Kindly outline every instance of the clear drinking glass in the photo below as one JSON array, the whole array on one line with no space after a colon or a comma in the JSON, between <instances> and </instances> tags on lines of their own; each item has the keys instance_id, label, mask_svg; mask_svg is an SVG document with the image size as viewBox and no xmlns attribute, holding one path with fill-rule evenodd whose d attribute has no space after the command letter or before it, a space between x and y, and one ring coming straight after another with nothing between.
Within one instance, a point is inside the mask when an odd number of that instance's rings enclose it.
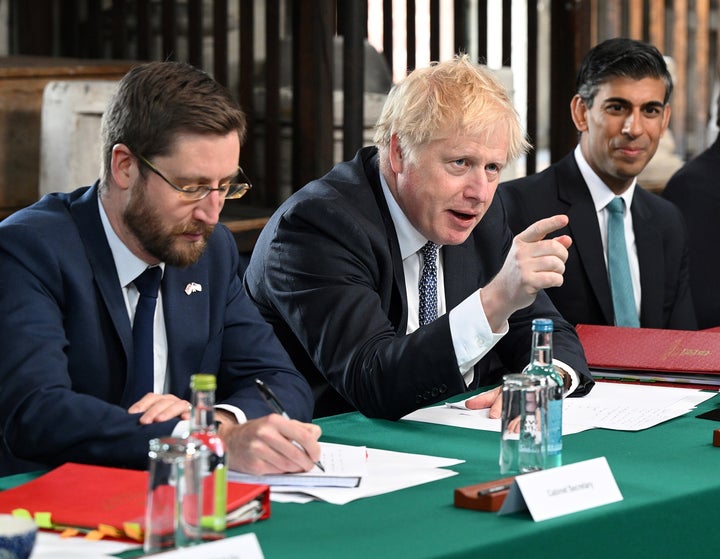
<instances>
[{"instance_id":1,"label":"clear drinking glass","mask_svg":"<svg viewBox=\"0 0 720 559\"><path fill-rule=\"evenodd\" d=\"M499 461L501 474L515 474L544 469L547 452L548 427L547 414L548 380L545 376L528 374L510 374L503 377L500 456Z\"/></svg>"},{"instance_id":2,"label":"clear drinking glass","mask_svg":"<svg viewBox=\"0 0 720 559\"><path fill-rule=\"evenodd\" d=\"M203 462L203 451L202 444L199 440L167 437L150 440L149 445L149 479L145 523L144 553L151 553L195 544L201 541L202 468Z\"/></svg>"}]
</instances>

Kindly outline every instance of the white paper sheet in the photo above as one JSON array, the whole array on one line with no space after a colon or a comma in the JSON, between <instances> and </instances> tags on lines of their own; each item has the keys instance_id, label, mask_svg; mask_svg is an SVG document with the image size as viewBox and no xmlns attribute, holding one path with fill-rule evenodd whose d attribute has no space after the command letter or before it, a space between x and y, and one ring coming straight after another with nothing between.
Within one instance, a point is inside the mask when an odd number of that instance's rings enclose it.
<instances>
[{"instance_id":1,"label":"white paper sheet","mask_svg":"<svg viewBox=\"0 0 720 559\"><path fill-rule=\"evenodd\" d=\"M134 549L141 549L142 545L112 540L90 540L83 537L61 538L59 534L52 532L38 531L35 545L29 559L117 559L117 554ZM185 548L176 549L154 555L166 559L194 559L198 557L205 559L263 559L264 555L255 533L249 533Z\"/></svg>"},{"instance_id":2,"label":"white paper sheet","mask_svg":"<svg viewBox=\"0 0 720 559\"><path fill-rule=\"evenodd\" d=\"M311 471L293 474L275 474L260 476L246 474L232 470L229 475L229 480L246 483L265 484L272 486L286 486L291 488L306 487L340 487L344 488L357 486L358 480L367 474L367 451L366 447L344 445L321 442L321 461L324 468L322 472L316 465Z\"/></svg>"},{"instance_id":3,"label":"white paper sheet","mask_svg":"<svg viewBox=\"0 0 720 559\"><path fill-rule=\"evenodd\" d=\"M42 531L37 532L36 541L29 559L117 559L114 555L128 550L141 547L142 545L111 540L101 540L95 541L80 537L61 538L59 533Z\"/></svg>"},{"instance_id":4,"label":"white paper sheet","mask_svg":"<svg viewBox=\"0 0 720 559\"><path fill-rule=\"evenodd\" d=\"M302 503L317 499L334 504L344 504L362 498L381 494L453 476L458 473L444 468L464 462L458 459L367 448L367 470L358 488L307 487L293 487L271 486L271 500L278 502L287 502ZM321 442L321 446L331 444Z\"/></svg>"},{"instance_id":5,"label":"white paper sheet","mask_svg":"<svg viewBox=\"0 0 720 559\"><path fill-rule=\"evenodd\" d=\"M715 396L718 392L703 392L696 389L642 385L640 384L597 382L590 394L581 398L565 398L563 409L563 434L567 435L594 428L633 431L642 430L687 413L699 404ZM489 410L468 410L464 401L455 403L421 409L407 415L402 419L489 431L500 432L500 419L489 419Z\"/></svg>"}]
</instances>

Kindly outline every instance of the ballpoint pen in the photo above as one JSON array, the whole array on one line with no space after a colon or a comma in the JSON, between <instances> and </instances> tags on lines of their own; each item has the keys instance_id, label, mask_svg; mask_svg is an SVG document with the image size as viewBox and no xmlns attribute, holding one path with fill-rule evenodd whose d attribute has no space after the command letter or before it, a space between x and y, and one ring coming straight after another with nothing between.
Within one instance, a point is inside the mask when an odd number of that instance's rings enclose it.
<instances>
[{"instance_id":1,"label":"ballpoint pen","mask_svg":"<svg viewBox=\"0 0 720 559\"><path fill-rule=\"evenodd\" d=\"M261 394L270 407L277 413L286 419L290 419L282 404L272 390L260 379L255 379L256 385ZM319 460L314 463L321 471L325 472L325 468ZM298 442L293 440L292 443L305 452L305 450Z\"/></svg>"},{"instance_id":2,"label":"ballpoint pen","mask_svg":"<svg viewBox=\"0 0 720 559\"><path fill-rule=\"evenodd\" d=\"M512 484L501 484L503 485L498 485L486 488L478 491L478 496L485 496L500 492L509 490Z\"/></svg>"}]
</instances>

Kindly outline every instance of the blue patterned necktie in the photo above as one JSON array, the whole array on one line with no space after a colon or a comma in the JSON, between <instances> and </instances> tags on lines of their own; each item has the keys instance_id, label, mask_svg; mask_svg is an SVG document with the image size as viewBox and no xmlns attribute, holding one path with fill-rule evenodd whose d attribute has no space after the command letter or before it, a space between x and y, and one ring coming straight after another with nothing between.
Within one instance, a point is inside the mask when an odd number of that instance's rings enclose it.
<instances>
[{"instance_id":1,"label":"blue patterned necktie","mask_svg":"<svg viewBox=\"0 0 720 559\"><path fill-rule=\"evenodd\" d=\"M162 274L161 267L152 267L147 269L132 282L140 294L137 304L133 324L134 359L130 384L131 388L128 401L130 405L138 401L146 394L153 391L154 381L154 362L153 341L154 319L156 305Z\"/></svg>"},{"instance_id":2,"label":"blue patterned necktie","mask_svg":"<svg viewBox=\"0 0 720 559\"><path fill-rule=\"evenodd\" d=\"M424 262L419 282L419 322L420 326L427 324L433 321L437 318L437 257L439 246L429 240L420 250Z\"/></svg>"},{"instance_id":3,"label":"blue patterned necktie","mask_svg":"<svg viewBox=\"0 0 720 559\"><path fill-rule=\"evenodd\" d=\"M639 321L634 296L625 238L623 212L625 203L621 197L615 197L607 206L608 213L607 236L607 252L608 268L616 326L639 327Z\"/></svg>"}]
</instances>

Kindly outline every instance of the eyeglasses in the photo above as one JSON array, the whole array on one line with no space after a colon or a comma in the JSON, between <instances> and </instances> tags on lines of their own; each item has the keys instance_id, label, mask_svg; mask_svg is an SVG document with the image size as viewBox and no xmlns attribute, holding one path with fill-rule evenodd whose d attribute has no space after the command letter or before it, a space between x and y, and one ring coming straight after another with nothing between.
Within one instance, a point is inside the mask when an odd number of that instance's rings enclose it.
<instances>
[{"instance_id":1,"label":"eyeglasses","mask_svg":"<svg viewBox=\"0 0 720 559\"><path fill-rule=\"evenodd\" d=\"M137 155L137 158L149 169L163 180L174 189L180 193L181 198L194 201L201 200L207 196L213 191L218 191L220 195L226 199L238 199L244 196L252 187L251 183L240 166L238 166L236 175L225 184L221 184L217 187L212 187L204 184L179 186L175 184L167 178L151 163L146 158L141 155Z\"/></svg>"}]
</instances>

